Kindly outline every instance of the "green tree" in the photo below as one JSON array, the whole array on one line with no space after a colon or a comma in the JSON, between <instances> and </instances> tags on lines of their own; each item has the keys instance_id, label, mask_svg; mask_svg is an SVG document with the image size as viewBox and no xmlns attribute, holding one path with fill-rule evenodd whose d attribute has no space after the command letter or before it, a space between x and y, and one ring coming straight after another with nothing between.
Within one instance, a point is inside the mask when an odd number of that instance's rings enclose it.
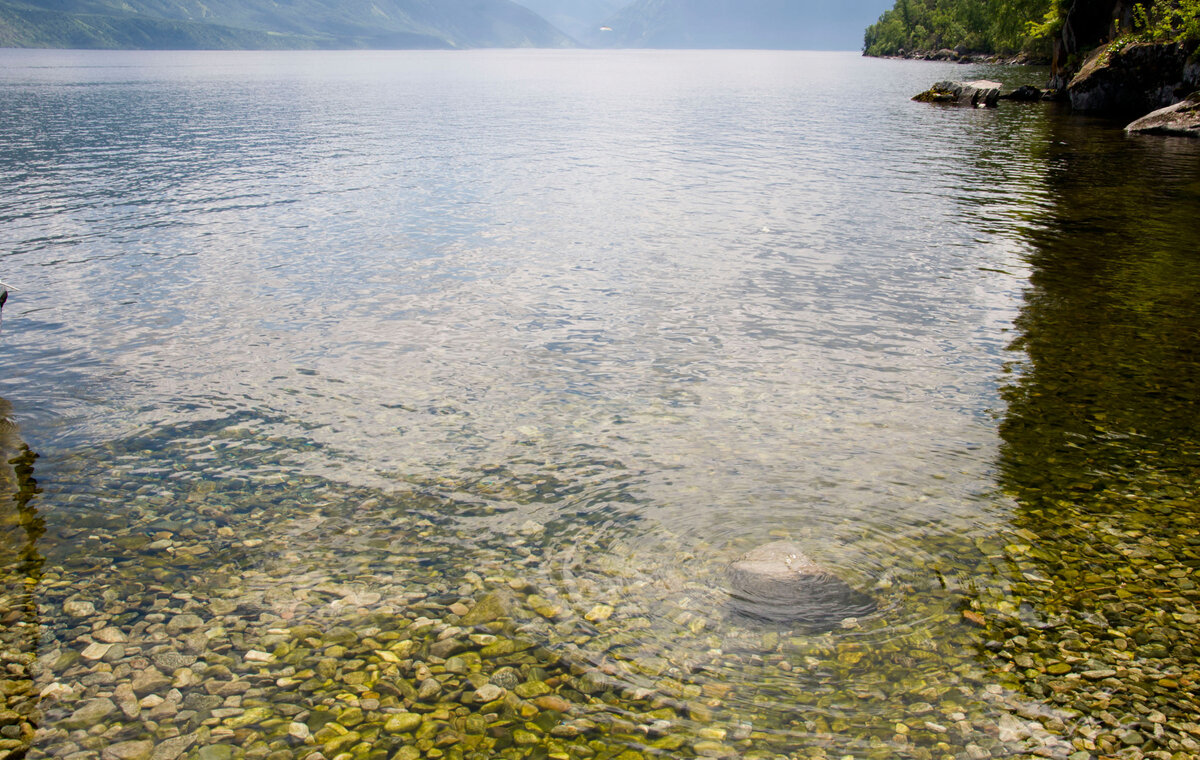
<instances>
[{"instance_id":1,"label":"green tree","mask_svg":"<svg viewBox=\"0 0 1200 760\"><path fill-rule=\"evenodd\" d=\"M869 55L894 55L902 51L945 48L964 48L972 52L1006 54L1039 51L1049 44L1035 37L1032 27L1045 23L1048 12L1057 16L1056 0L897 0L896 6L882 15L877 23L868 28L864 36L864 50Z\"/></svg>"}]
</instances>

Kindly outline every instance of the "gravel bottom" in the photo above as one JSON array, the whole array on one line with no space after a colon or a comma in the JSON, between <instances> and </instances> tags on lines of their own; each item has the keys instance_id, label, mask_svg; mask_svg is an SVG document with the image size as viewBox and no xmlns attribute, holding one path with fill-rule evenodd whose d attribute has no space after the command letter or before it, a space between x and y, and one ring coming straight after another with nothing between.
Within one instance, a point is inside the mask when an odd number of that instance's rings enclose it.
<instances>
[{"instance_id":1,"label":"gravel bottom","mask_svg":"<svg viewBox=\"0 0 1200 760\"><path fill-rule=\"evenodd\" d=\"M879 612L820 632L743 620L723 606L722 567L747 546L713 547L663 534L649 553L629 536L654 526L589 532L574 526L507 518L479 500L480 484L422 484L390 495L292 475L200 477L189 467L151 467L119 450L109 453L103 471L61 469L88 486L48 498L28 492L21 511L5 525L0 760L10 757L132 760L510 758L833 758L1146 757L1178 760L1200 756L1195 569L1200 563L1200 532L1179 508L1191 494L1146 500L1152 518L1125 525L1109 511L1051 505L1020 512L1008 536L922 536L920 551L867 581ZM546 480L490 478L505 503L531 503ZM512 526L484 535L477 520ZM1078 530L1101 539L1079 542Z\"/></svg>"}]
</instances>

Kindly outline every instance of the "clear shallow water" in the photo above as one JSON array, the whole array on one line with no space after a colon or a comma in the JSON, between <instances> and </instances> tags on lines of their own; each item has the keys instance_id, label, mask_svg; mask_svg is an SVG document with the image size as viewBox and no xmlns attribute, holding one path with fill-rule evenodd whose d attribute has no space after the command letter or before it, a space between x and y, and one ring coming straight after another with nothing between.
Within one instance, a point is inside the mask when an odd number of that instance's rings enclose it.
<instances>
[{"instance_id":1,"label":"clear shallow water","mask_svg":"<svg viewBox=\"0 0 1200 760\"><path fill-rule=\"evenodd\" d=\"M989 75L1015 84L1040 81L1041 72L864 60L850 54L604 52L98 54L0 51L0 277L22 288L6 308L1 389L38 461L37 519L12 526L13 566L38 582L12 593L36 610L37 689L64 683L71 693L45 699L35 751L53 756L178 735L305 756L318 746L231 714L159 722L128 711L88 743L66 717L180 638L153 615L200 612L217 648L200 651L201 663L241 665L295 624L346 625L366 639L425 612L453 626L464 606L504 589L513 633L537 643L536 675L601 673L617 685L591 693L569 678L551 685L583 715L622 716L589 739L615 750L687 754L931 756L1045 750L1065 757L1099 720L1078 704L1050 700L1053 656L1014 669L1012 621L1039 622L1062 606L1039 584L1066 566L1080 536L1045 537L1028 515L1081 483L1102 494L1111 469L1152 462L1117 491L1161 507L1157 487L1189 511L1193 333L1160 320L1192 311L1199 153L1190 143L1134 140L1042 107L950 112L907 100L937 78ZM723 567L749 547L786 537L879 602L875 614L827 634L751 622L729 611ZM1045 406L1046 388L1083 392L1078 359L1044 362L1036 349L1074 358L1077 323L1107 337L1114 312L1137 339L1114 353L1160 369L1102 398L1173 398L1175 426L1145 428L1150 404L1115 429L1117 466L1060 465L1054 451L1099 445L1058 420L1078 399ZM363 747L589 756L549 738L512 744L519 722L493 730L501 745L425 747L403 732L363 733ZM124 630L128 658L112 657L113 684L61 653L83 650L105 626ZM328 695L355 692L352 665L289 702L303 721ZM1110 586L1095 562L1065 578L1092 589ZM248 701L277 703L289 689L258 685ZM393 679L418 681L419 663L400 661ZM1111 508L1074 502L1070 522ZM92 601L97 617L66 613L69 601ZM1085 374L1102 387L1110 374L1100 361ZM1096 255L1112 266L1087 289ZM1083 294L1127 293L1117 306ZM1155 465L1163 448L1184 459Z\"/></svg>"}]
</instances>

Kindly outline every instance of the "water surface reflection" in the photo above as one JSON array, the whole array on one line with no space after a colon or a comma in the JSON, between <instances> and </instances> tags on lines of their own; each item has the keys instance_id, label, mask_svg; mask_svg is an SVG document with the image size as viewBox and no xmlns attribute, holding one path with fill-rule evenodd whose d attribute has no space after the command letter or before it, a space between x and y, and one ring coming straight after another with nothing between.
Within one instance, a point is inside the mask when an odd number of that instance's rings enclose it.
<instances>
[{"instance_id":1,"label":"water surface reflection","mask_svg":"<svg viewBox=\"0 0 1200 760\"><path fill-rule=\"evenodd\" d=\"M1060 134L1056 111L1016 106L999 111L933 110L906 97L959 67L862 60L850 54L493 53L197 55L169 67L155 53L4 68L0 172L15 190L0 201L6 265L30 283L4 335L13 370L0 381L39 452L45 567L37 588L43 727L32 755L243 752L252 757L418 757L928 757L1074 752L1078 717L988 652L1006 626L1038 619L1038 602L1019 588L1044 549L1007 549L1026 511L1022 388L1049 386L1040 356L1039 278L1019 327L1031 360L1003 399L1001 389L1025 274L1052 271L1070 161L1054 146L1091 140ZM750 547L775 539L794 541L875 603L874 611L823 632L731 614L725 566ZM1121 161L1138 153L1106 141Z\"/></svg>"},{"instance_id":2,"label":"water surface reflection","mask_svg":"<svg viewBox=\"0 0 1200 760\"><path fill-rule=\"evenodd\" d=\"M1074 122L1051 122L1043 147L1051 205L1031 230L1031 283L1017 326L1021 334L1014 346L1026 356L1005 394L1008 408L1001 427L1003 482L1016 501L1009 544L994 549L1013 564L1013 586L983 604L1017 606L997 616L994 630L1006 678L1030 694L1077 715L1080 749L1104 755L1138 748L1191 755L1200 750L1191 727L1200 705L1196 696L1196 570L1200 565L1196 480L1200 451L1195 411L1200 400L1200 318L1195 307L1200 290L1200 228L1180 221L1200 214L1200 149L1189 141L1128 138Z\"/></svg>"}]
</instances>

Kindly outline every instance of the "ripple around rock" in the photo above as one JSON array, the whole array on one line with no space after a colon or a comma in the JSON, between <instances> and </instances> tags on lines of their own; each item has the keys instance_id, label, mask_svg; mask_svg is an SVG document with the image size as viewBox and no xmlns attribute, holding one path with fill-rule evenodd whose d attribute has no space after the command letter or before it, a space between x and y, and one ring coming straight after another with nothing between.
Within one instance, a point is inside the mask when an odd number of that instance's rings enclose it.
<instances>
[{"instance_id":1,"label":"ripple around rock","mask_svg":"<svg viewBox=\"0 0 1200 760\"><path fill-rule=\"evenodd\" d=\"M868 596L857 591L808 557L798 545L780 541L763 545L741 556L730 565L728 572L731 605L735 611L749 618L767 621L793 623L807 627L829 629L837 627L844 619L864 616L874 611L876 602Z\"/></svg>"}]
</instances>

